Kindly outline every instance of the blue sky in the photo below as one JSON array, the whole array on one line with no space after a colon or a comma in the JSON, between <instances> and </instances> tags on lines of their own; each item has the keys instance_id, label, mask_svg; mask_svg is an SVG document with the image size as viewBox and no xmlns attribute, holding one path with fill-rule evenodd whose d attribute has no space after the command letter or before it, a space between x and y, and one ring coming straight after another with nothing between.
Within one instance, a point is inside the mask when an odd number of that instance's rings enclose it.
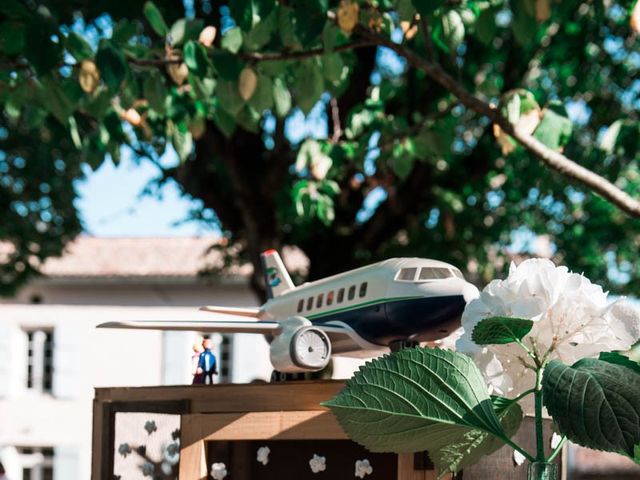
<instances>
[{"instance_id":1,"label":"blue sky","mask_svg":"<svg viewBox=\"0 0 640 480\"><path fill-rule=\"evenodd\" d=\"M94 172L87 168L86 180L77 182L76 187L80 196L76 204L80 212L86 233L98 236L186 236L212 233L196 222L179 223L187 217L190 210L198 206L197 202L181 195L179 188L175 183L168 184L156 194L141 195L148 183L158 175L158 169L148 161L143 160L138 162L128 149L123 148L121 162L116 168L110 159L105 160L100 168ZM163 164L175 163L177 159L174 151L170 151L162 157Z\"/></svg>"}]
</instances>

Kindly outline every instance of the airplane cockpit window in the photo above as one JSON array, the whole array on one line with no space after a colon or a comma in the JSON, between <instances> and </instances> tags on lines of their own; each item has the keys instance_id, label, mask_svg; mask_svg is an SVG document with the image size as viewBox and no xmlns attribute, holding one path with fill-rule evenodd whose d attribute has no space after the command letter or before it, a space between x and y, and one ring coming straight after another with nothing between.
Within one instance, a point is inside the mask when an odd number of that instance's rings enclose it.
<instances>
[{"instance_id":1,"label":"airplane cockpit window","mask_svg":"<svg viewBox=\"0 0 640 480\"><path fill-rule=\"evenodd\" d=\"M319 294L317 297L316 306L316 308L321 308L323 304L323 294Z\"/></svg>"},{"instance_id":2,"label":"airplane cockpit window","mask_svg":"<svg viewBox=\"0 0 640 480\"><path fill-rule=\"evenodd\" d=\"M343 288L340 289L339 289L337 297L337 303L342 303L344 299L344 298L345 289Z\"/></svg>"},{"instance_id":3,"label":"airplane cockpit window","mask_svg":"<svg viewBox=\"0 0 640 480\"><path fill-rule=\"evenodd\" d=\"M361 298L365 296L367 291L367 282L365 282L360 285L359 293L359 297Z\"/></svg>"},{"instance_id":4,"label":"airplane cockpit window","mask_svg":"<svg viewBox=\"0 0 640 480\"><path fill-rule=\"evenodd\" d=\"M330 291L327 295L326 304L329 306L333 304L334 296L334 291Z\"/></svg>"},{"instance_id":5,"label":"airplane cockpit window","mask_svg":"<svg viewBox=\"0 0 640 480\"><path fill-rule=\"evenodd\" d=\"M417 268L413 267L411 268L402 268L399 272L397 276L397 280L404 281L413 281L415 278L417 272Z\"/></svg>"},{"instance_id":6,"label":"airplane cockpit window","mask_svg":"<svg viewBox=\"0 0 640 480\"><path fill-rule=\"evenodd\" d=\"M449 278L454 276L452 272L447 268L433 267L422 267L420 273L419 280L429 280L438 279Z\"/></svg>"},{"instance_id":7,"label":"airplane cockpit window","mask_svg":"<svg viewBox=\"0 0 640 480\"><path fill-rule=\"evenodd\" d=\"M300 299L298 303L297 311L299 312L299 313L303 311L304 307L304 299Z\"/></svg>"},{"instance_id":8,"label":"airplane cockpit window","mask_svg":"<svg viewBox=\"0 0 640 480\"><path fill-rule=\"evenodd\" d=\"M355 289L356 289L355 285L353 286L351 286L348 291L348 300L353 300L355 296Z\"/></svg>"},{"instance_id":9,"label":"airplane cockpit window","mask_svg":"<svg viewBox=\"0 0 640 480\"><path fill-rule=\"evenodd\" d=\"M309 297L307 301L307 310L311 310L313 306L313 302L314 298L313 297Z\"/></svg>"}]
</instances>

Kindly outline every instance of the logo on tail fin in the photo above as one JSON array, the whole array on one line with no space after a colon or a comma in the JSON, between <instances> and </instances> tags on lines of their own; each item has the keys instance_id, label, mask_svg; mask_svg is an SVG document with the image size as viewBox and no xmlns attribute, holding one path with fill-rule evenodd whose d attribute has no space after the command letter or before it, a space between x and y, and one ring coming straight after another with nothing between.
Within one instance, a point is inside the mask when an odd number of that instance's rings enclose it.
<instances>
[{"instance_id":1,"label":"logo on tail fin","mask_svg":"<svg viewBox=\"0 0 640 480\"><path fill-rule=\"evenodd\" d=\"M277 269L273 267L268 267L266 271L268 282L271 287L275 287L279 285L282 281L278 275L278 273Z\"/></svg>"},{"instance_id":2,"label":"logo on tail fin","mask_svg":"<svg viewBox=\"0 0 640 480\"><path fill-rule=\"evenodd\" d=\"M262 253L261 257L263 265L264 276L267 289L267 296L270 298L276 297L286 292L295 288L283 262L276 250L271 249Z\"/></svg>"}]
</instances>

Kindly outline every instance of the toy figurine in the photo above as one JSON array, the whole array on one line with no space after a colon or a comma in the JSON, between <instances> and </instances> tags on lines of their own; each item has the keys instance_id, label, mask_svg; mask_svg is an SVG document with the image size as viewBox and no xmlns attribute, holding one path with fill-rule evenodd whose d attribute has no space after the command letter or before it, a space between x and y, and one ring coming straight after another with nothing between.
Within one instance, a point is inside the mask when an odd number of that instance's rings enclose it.
<instances>
[{"instance_id":1,"label":"toy figurine","mask_svg":"<svg viewBox=\"0 0 640 480\"><path fill-rule=\"evenodd\" d=\"M213 384L213 380L212 375L218 375L217 369L216 358L212 351L211 352L212 342L211 338L205 338L202 343L203 351L200 353L198 366L196 373L202 375L200 384Z\"/></svg>"},{"instance_id":2,"label":"toy figurine","mask_svg":"<svg viewBox=\"0 0 640 480\"><path fill-rule=\"evenodd\" d=\"M193 379L192 384L203 384L203 374L198 372L200 360L200 354L204 351L203 342L200 337L199 341L193 344L192 367L192 371Z\"/></svg>"}]
</instances>

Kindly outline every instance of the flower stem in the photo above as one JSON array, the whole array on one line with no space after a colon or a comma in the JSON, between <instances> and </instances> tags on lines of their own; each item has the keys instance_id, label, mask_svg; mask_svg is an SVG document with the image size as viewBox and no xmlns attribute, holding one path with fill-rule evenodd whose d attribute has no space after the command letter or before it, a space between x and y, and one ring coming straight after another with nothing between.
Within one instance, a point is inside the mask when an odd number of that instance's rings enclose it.
<instances>
[{"instance_id":1,"label":"flower stem","mask_svg":"<svg viewBox=\"0 0 640 480\"><path fill-rule=\"evenodd\" d=\"M561 451L563 447L567 440L567 436L563 436L558 445L547 459L546 461L548 462L552 462L555 458Z\"/></svg>"},{"instance_id":2,"label":"flower stem","mask_svg":"<svg viewBox=\"0 0 640 480\"><path fill-rule=\"evenodd\" d=\"M521 400L525 397L533 393L535 393L536 389L534 388L527 390L513 399L512 402L517 402Z\"/></svg>"},{"instance_id":3,"label":"flower stem","mask_svg":"<svg viewBox=\"0 0 640 480\"><path fill-rule=\"evenodd\" d=\"M541 386L542 378L542 368L538 368L536 371L536 386L534 394L535 394L535 418L536 436L537 450L536 461L545 461L544 442L543 420L542 415L542 384Z\"/></svg>"}]
</instances>

